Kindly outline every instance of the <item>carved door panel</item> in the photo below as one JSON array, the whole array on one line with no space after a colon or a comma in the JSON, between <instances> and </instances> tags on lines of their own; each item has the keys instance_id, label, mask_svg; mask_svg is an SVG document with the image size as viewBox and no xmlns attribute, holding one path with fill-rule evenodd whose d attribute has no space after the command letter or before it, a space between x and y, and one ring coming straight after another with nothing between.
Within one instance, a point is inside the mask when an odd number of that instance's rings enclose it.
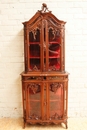
<instances>
[{"instance_id":1,"label":"carved door panel","mask_svg":"<svg viewBox=\"0 0 87 130\"><path fill-rule=\"evenodd\" d=\"M26 101L27 99L26 104L27 112L26 116L27 114L27 119L32 120L40 120L42 118L41 111L41 103L42 103L41 99L42 87L41 89L42 83L38 82L31 82L27 84L26 95Z\"/></svg>"},{"instance_id":2,"label":"carved door panel","mask_svg":"<svg viewBox=\"0 0 87 130\"><path fill-rule=\"evenodd\" d=\"M58 120L63 118L64 112L64 83L62 82L50 82L49 85L49 98L50 96L49 103L49 113L50 111L49 116L50 120Z\"/></svg>"}]
</instances>

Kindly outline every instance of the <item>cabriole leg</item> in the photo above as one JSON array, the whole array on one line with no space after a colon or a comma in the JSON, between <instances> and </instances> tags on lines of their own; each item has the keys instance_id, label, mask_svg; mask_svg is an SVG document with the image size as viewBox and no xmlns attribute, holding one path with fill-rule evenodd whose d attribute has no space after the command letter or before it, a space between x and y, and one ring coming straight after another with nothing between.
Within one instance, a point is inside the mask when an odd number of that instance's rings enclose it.
<instances>
[{"instance_id":1,"label":"cabriole leg","mask_svg":"<svg viewBox=\"0 0 87 130\"><path fill-rule=\"evenodd\" d=\"M23 119L23 129L25 129L25 125L26 125L25 119Z\"/></svg>"}]
</instances>

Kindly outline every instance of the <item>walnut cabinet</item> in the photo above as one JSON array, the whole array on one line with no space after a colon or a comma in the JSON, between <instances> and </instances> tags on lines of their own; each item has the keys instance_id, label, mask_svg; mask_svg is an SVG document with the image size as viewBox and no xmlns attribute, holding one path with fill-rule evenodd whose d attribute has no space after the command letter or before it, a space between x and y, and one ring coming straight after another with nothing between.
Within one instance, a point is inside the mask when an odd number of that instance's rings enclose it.
<instances>
[{"instance_id":1,"label":"walnut cabinet","mask_svg":"<svg viewBox=\"0 0 87 130\"><path fill-rule=\"evenodd\" d=\"M65 70L65 22L58 19L53 15L51 11L48 10L47 5L43 3L42 5L42 9L37 11L35 15L28 21L23 22L24 28L24 62L25 68L24 72L21 73L22 85L23 108L23 114L24 126L25 128L25 124L29 123L30 124L36 124L38 123L43 125L50 124L55 124L64 123L67 129L67 120L68 96L68 74Z\"/></svg>"}]
</instances>

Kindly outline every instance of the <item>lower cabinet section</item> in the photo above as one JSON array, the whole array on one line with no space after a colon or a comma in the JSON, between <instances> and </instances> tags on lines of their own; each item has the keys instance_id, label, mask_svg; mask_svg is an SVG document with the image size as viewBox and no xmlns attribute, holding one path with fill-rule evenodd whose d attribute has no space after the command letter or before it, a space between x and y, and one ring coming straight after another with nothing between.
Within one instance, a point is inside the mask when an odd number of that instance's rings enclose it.
<instances>
[{"instance_id":1,"label":"lower cabinet section","mask_svg":"<svg viewBox=\"0 0 87 130\"><path fill-rule=\"evenodd\" d=\"M42 74L34 75L22 73L21 75L22 79L22 87L23 105L23 110L24 128L26 123L33 124L39 123L40 124L44 125L53 123L54 124L64 123L67 129L67 115L68 97L68 74L66 73L59 74L55 74L55 76L54 76L51 74Z\"/></svg>"}]
</instances>

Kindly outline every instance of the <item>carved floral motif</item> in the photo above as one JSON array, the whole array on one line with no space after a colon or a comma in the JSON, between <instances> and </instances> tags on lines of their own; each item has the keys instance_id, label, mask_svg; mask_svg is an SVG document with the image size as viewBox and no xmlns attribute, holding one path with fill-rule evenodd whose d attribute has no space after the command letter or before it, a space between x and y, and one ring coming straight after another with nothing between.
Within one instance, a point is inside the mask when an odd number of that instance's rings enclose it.
<instances>
[{"instance_id":1,"label":"carved floral motif","mask_svg":"<svg viewBox=\"0 0 87 130\"><path fill-rule=\"evenodd\" d=\"M33 33L33 37L35 41L36 40L37 30L38 29L40 28L38 27L34 28L31 32Z\"/></svg>"},{"instance_id":2,"label":"carved floral motif","mask_svg":"<svg viewBox=\"0 0 87 130\"><path fill-rule=\"evenodd\" d=\"M54 26L49 23L49 28L48 26L49 32L50 30L53 35L52 39L50 40L54 40L55 39L56 41L56 36L58 38L60 36L61 32L61 30L53 27Z\"/></svg>"},{"instance_id":3,"label":"carved floral motif","mask_svg":"<svg viewBox=\"0 0 87 130\"><path fill-rule=\"evenodd\" d=\"M34 71L38 71L38 67L35 65L33 68Z\"/></svg>"},{"instance_id":4,"label":"carved floral motif","mask_svg":"<svg viewBox=\"0 0 87 130\"><path fill-rule=\"evenodd\" d=\"M32 77L31 75L30 77L26 77L25 80L42 80L43 78L44 77L34 76Z\"/></svg>"},{"instance_id":5,"label":"carved floral motif","mask_svg":"<svg viewBox=\"0 0 87 130\"><path fill-rule=\"evenodd\" d=\"M53 83L51 84L50 85L50 90L55 93L56 93L57 89L64 86L63 85L62 83Z\"/></svg>"},{"instance_id":6,"label":"carved floral motif","mask_svg":"<svg viewBox=\"0 0 87 130\"><path fill-rule=\"evenodd\" d=\"M40 118L38 115L34 114L33 114L29 116L29 119L34 120L32 119L36 120L39 120Z\"/></svg>"},{"instance_id":7,"label":"carved floral motif","mask_svg":"<svg viewBox=\"0 0 87 130\"><path fill-rule=\"evenodd\" d=\"M55 65L51 66L49 66L49 71L53 71L51 70L56 71L57 70Z\"/></svg>"},{"instance_id":8,"label":"carved floral motif","mask_svg":"<svg viewBox=\"0 0 87 130\"><path fill-rule=\"evenodd\" d=\"M29 28L29 30L32 30L29 32L32 32L34 40L36 40L36 36L38 32L38 30L41 30L41 23L39 22L36 26L36 27L32 29L33 28Z\"/></svg>"},{"instance_id":9,"label":"carved floral motif","mask_svg":"<svg viewBox=\"0 0 87 130\"><path fill-rule=\"evenodd\" d=\"M28 85L30 92L34 94L40 92L40 84L32 83L28 84Z\"/></svg>"},{"instance_id":10,"label":"carved floral motif","mask_svg":"<svg viewBox=\"0 0 87 130\"><path fill-rule=\"evenodd\" d=\"M62 119L63 116L56 113L50 118L50 120L55 119L55 120Z\"/></svg>"},{"instance_id":11,"label":"carved floral motif","mask_svg":"<svg viewBox=\"0 0 87 130\"><path fill-rule=\"evenodd\" d=\"M48 79L50 80L54 80L63 79L65 77L53 76L49 76Z\"/></svg>"}]
</instances>

